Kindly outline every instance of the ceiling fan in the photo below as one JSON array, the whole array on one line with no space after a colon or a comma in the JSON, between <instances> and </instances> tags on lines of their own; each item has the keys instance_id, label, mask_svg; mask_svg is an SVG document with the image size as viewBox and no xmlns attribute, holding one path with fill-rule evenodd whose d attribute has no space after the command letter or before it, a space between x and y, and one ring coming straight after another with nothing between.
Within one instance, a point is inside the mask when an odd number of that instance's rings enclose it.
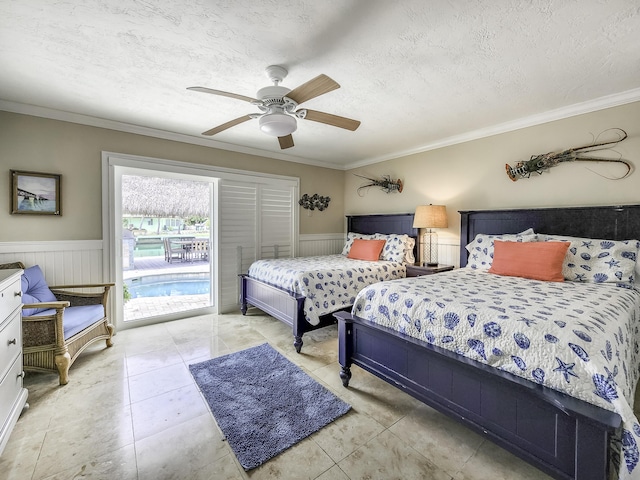
<instances>
[{"instance_id":1,"label":"ceiling fan","mask_svg":"<svg viewBox=\"0 0 640 480\"><path fill-rule=\"evenodd\" d=\"M260 128L266 134L278 137L281 150L295 146L291 134L297 130L297 119L304 119L326 124L353 131L359 127L359 121L340 116L304 108L296 110L299 104L339 88L341 86L326 75L322 74L292 90L279 85L289 72L281 66L273 65L266 68L267 77L275 84L259 89L255 98L238 94L196 86L186 88L190 90L228 97L248 102L257 107L262 112L244 115L202 133L202 135L211 136L251 119L258 119Z\"/></svg>"}]
</instances>

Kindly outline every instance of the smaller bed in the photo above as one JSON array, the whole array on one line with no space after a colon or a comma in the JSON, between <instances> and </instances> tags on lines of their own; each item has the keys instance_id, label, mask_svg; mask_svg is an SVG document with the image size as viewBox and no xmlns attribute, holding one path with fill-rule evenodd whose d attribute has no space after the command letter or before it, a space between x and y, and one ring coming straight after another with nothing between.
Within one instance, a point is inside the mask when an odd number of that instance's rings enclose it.
<instances>
[{"instance_id":1,"label":"smaller bed","mask_svg":"<svg viewBox=\"0 0 640 480\"><path fill-rule=\"evenodd\" d=\"M332 314L338 310L349 309L356 291L349 295L357 281L363 287L375 281L404 277L407 270L402 262L382 262L377 267L371 262L356 260L350 261L354 264L349 270L344 265L344 256L341 263L338 256L264 260L256 262L250 267L249 273L240 275L240 298L241 312L245 315L249 306L254 306L292 327L295 349L299 354L303 344L302 337L304 333L336 323ZM412 256L415 256L416 248L417 229L413 229L413 214L383 214L379 215L361 215L347 216L347 231L363 235L385 234L392 235L406 235L414 240ZM311 295L322 294L322 306L313 311L313 298L308 298L301 292L309 291L302 282L317 278L318 272L322 276L332 275L333 279L321 278L317 283L322 284ZM331 283L339 280L346 287L332 288Z\"/></svg>"},{"instance_id":2,"label":"smaller bed","mask_svg":"<svg viewBox=\"0 0 640 480\"><path fill-rule=\"evenodd\" d=\"M625 288L609 286L599 291L596 283L566 285L583 305L569 302L569 291L548 283L487 274L486 282L473 284L473 269L374 285L359 294L352 313L337 312L338 323L340 376L348 387L353 363L464 424L556 479L608 480L610 471L618 470L621 478L638 478L640 427L631 410L638 373L638 290L631 283ZM461 212L461 266L478 261L464 249L480 234L520 234L529 229L551 235L622 241L640 238L640 205L607 207L588 207ZM529 350L552 365L541 369L519 353L496 350L493 342L502 332L515 352ZM576 398L546 385L553 374L572 386L580 375L587 381ZM540 344L549 344L544 350L535 350L529 323L544 326ZM395 316L406 319L406 334L385 326L384 319ZM431 303L433 312L403 313L404 309L422 302ZM449 309L457 294L467 303L465 314ZM409 335L410 329L422 329L422 339ZM481 361L498 359L499 369ZM431 334L438 323L444 328L444 333ZM394 289L380 290L390 284L401 287L397 294ZM506 284L514 284L515 300ZM386 296L385 302L375 302L375 297ZM615 323L624 313L626 320ZM566 327L563 336L557 333Z\"/></svg>"}]
</instances>

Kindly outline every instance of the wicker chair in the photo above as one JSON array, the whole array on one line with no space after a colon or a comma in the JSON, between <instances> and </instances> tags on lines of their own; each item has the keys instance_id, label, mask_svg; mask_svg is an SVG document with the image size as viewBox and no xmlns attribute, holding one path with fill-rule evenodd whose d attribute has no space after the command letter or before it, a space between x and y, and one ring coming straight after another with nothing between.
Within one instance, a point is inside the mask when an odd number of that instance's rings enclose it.
<instances>
[{"instance_id":1,"label":"wicker chair","mask_svg":"<svg viewBox=\"0 0 640 480\"><path fill-rule=\"evenodd\" d=\"M53 372L59 374L60 385L67 385L69 368L84 349L95 342L105 339L107 347L111 347L114 328L107 318L107 301L109 290L115 284L107 283L104 284L70 285L48 287L57 301L24 304L22 320L23 336L23 370ZM8 264L0 265L0 269L15 268L26 269L20 261ZM65 313L68 320L65 333ZM103 309L96 309L99 304ZM76 292L77 289L82 289L82 292ZM23 291L23 302L26 296ZM83 318L84 314L90 316Z\"/></svg>"}]
</instances>

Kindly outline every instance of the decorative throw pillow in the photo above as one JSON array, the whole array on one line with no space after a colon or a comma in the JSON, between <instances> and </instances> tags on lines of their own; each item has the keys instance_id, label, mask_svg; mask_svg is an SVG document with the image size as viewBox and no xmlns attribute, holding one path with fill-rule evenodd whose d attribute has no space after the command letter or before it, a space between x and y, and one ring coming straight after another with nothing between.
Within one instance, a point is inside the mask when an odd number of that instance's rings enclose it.
<instances>
[{"instance_id":1,"label":"decorative throw pillow","mask_svg":"<svg viewBox=\"0 0 640 480\"><path fill-rule=\"evenodd\" d=\"M358 238L363 239L373 239L374 235L363 234L352 232L348 232L346 242L343 248L342 255L347 256L353 244L354 239Z\"/></svg>"},{"instance_id":2,"label":"decorative throw pillow","mask_svg":"<svg viewBox=\"0 0 640 480\"><path fill-rule=\"evenodd\" d=\"M530 279L546 281L563 282L564 278L562 271L563 264L570 242L514 242L494 240L494 255L492 265L488 272L500 275L521 277Z\"/></svg>"},{"instance_id":3,"label":"decorative throw pillow","mask_svg":"<svg viewBox=\"0 0 640 480\"><path fill-rule=\"evenodd\" d=\"M551 235L543 235L544 241L565 241L571 243L563 265L563 277L570 281L596 283L616 283L625 284L634 283L636 261L640 247L640 242L636 240L630 240L620 241Z\"/></svg>"},{"instance_id":4,"label":"decorative throw pillow","mask_svg":"<svg viewBox=\"0 0 640 480\"><path fill-rule=\"evenodd\" d=\"M43 273L38 265L33 266L25 269L21 279L22 303L27 304L56 301L57 299L48 286ZM23 309L22 316L30 316L47 310L47 308L34 308L32 309Z\"/></svg>"},{"instance_id":5,"label":"decorative throw pillow","mask_svg":"<svg viewBox=\"0 0 640 480\"><path fill-rule=\"evenodd\" d=\"M385 240L377 240L355 239L354 240L353 244L347 256L348 258L355 259L373 261L379 261L381 253L386 242Z\"/></svg>"},{"instance_id":6,"label":"decorative throw pillow","mask_svg":"<svg viewBox=\"0 0 640 480\"><path fill-rule=\"evenodd\" d=\"M482 234L477 234L473 241L465 247L469 253L467 268L482 270L487 270L491 267L494 253L494 240L499 240L517 242L537 242L538 236L531 228L517 234L498 234L494 235Z\"/></svg>"},{"instance_id":7,"label":"decorative throw pillow","mask_svg":"<svg viewBox=\"0 0 640 480\"><path fill-rule=\"evenodd\" d=\"M413 265L416 261L414 253L415 242L416 242L415 238L409 237L408 238L407 242L405 245L405 254L404 263L411 265Z\"/></svg>"},{"instance_id":8,"label":"decorative throw pillow","mask_svg":"<svg viewBox=\"0 0 640 480\"><path fill-rule=\"evenodd\" d=\"M381 239L386 241L381 256L381 260L403 263L405 259L408 240L410 240L409 236L405 234L384 234L376 233L374 236L375 239Z\"/></svg>"}]
</instances>

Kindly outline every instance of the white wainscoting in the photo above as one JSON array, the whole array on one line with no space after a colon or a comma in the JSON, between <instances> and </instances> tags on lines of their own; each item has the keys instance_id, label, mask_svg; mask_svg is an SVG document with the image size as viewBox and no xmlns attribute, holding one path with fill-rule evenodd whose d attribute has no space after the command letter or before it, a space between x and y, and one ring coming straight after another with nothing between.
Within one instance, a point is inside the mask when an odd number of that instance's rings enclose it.
<instances>
[{"instance_id":1,"label":"white wainscoting","mask_svg":"<svg viewBox=\"0 0 640 480\"><path fill-rule=\"evenodd\" d=\"M346 234L342 233L333 233L331 234L311 234L299 235L299 246L297 256L305 256L328 255L341 253L346 240Z\"/></svg>"},{"instance_id":2,"label":"white wainscoting","mask_svg":"<svg viewBox=\"0 0 640 480\"><path fill-rule=\"evenodd\" d=\"M460 244L443 243L439 243L438 256L438 260L439 264L452 265L457 268L460 266Z\"/></svg>"},{"instance_id":3,"label":"white wainscoting","mask_svg":"<svg viewBox=\"0 0 640 480\"><path fill-rule=\"evenodd\" d=\"M9 263L20 260L27 267L38 264L43 271L48 284L53 285L98 283L111 280L104 278L103 270L103 240L83 240L79 241L53 241L31 242L0 242L0 263Z\"/></svg>"}]
</instances>

